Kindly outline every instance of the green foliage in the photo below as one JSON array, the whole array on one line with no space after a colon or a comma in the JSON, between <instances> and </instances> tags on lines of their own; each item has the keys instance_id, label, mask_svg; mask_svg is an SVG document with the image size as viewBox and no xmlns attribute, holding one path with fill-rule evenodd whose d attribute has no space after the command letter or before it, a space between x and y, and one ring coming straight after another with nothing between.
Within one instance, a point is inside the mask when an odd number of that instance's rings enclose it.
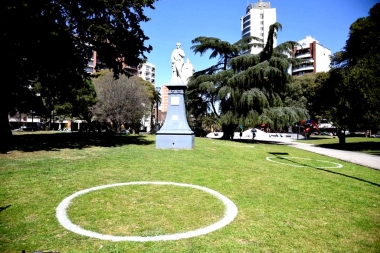
<instances>
[{"instance_id":1,"label":"green foliage","mask_svg":"<svg viewBox=\"0 0 380 253\"><path fill-rule=\"evenodd\" d=\"M87 1L83 0L69 1L59 0L53 1L49 0L19 1L1 1L1 24L12 24L2 26L2 41L4 50L2 56L5 63L3 69L9 80L0 94L0 118L5 119L12 110L19 110L25 107L35 94L32 90L39 86L40 95L50 107L55 106L66 108L72 107L71 111L75 112L77 97L92 93L91 88L88 84L89 77L85 70L94 50L98 53L98 60L105 66L112 69L116 76L127 72L123 67L123 63L136 67L145 57L145 53L151 51L152 46L145 46L145 41L149 39L140 28L139 24L150 19L144 15L144 8L153 8L154 0L109 0ZM7 127L1 119L0 130L0 137ZM90 89L87 93L84 89Z\"/></svg>"},{"instance_id":2,"label":"green foliage","mask_svg":"<svg viewBox=\"0 0 380 253\"><path fill-rule=\"evenodd\" d=\"M343 51L334 54L329 78L325 80L321 89L321 97L323 93L325 103L324 108L338 126L342 128L348 128L352 131L358 129L364 130L369 129L376 130L380 128L380 84L379 80L380 70L379 64L380 60L380 45L378 42L380 39L380 33L378 28L380 25L380 5L378 2L370 11L368 17L360 18L351 25L348 39L345 47Z\"/></svg>"},{"instance_id":3,"label":"green foliage","mask_svg":"<svg viewBox=\"0 0 380 253\"><path fill-rule=\"evenodd\" d=\"M211 50L210 59L219 57L219 63L207 69L196 73L189 83L188 93L196 98L195 94L212 108L214 113L220 116L220 120L225 134L223 138L229 138L239 123L240 124L253 126L260 123L271 123L275 128L290 125L308 116L305 107L296 108L297 104L291 104L285 108L280 94L289 82L291 76L287 73L290 64L298 64L300 60L288 58L297 42L290 41L273 48L274 38L282 27L280 23L276 23L270 26L267 42L262 51L258 55L243 54L256 44L251 42L257 38L251 37L243 39L233 44L215 38L199 37L191 42L196 43L192 48L195 53L204 54L207 50ZM219 104L219 111L214 110L215 104Z\"/></svg>"},{"instance_id":4,"label":"green foliage","mask_svg":"<svg viewBox=\"0 0 380 253\"><path fill-rule=\"evenodd\" d=\"M98 94L98 103L93 107L93 112L98 121L112 122L112 126L115 130L119 130L122 125L127 128L130 127L138 132L141 125L141 120L144 115L150 112L151 107L150 103L151 103L150 95L146 87L146 83L140 77L134 76L128 77L124 75L117 79L113 79L113 73L109 71L108 74L105 74L93 80L95 85L97 96Z\"/></svg>"}]
</instances>

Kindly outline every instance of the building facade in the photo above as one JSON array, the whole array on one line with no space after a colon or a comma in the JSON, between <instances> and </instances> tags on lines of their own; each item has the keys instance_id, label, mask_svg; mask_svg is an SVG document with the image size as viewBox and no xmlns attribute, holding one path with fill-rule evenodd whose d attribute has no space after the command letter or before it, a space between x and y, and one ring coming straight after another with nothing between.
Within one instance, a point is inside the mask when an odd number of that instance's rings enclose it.
<instances>
[{"instance_id":1,"label":"building facade","mask_svg":"<svg viewBox=\"0 0 380 253\"><path fill-rule=\"evenodd\" d=\"M92 51L92 53L89 58L87 65L85 69L87 73L93 74L103 69L106 69L106 66L101 62L99 57L98 56L96 51ZM125 69L130 73L133 75L137 75L138 74L138 70L137 67L133 66L130 66L124 63L123 64L123 69Z\"/></svg>"},{"instance_id":2,"label":"building facade","mask_svg":"<svg viewBox=\"0 0 380 253\"><path fill-rule=\"evenodd\" d=\"M151 82L154 86L155 84L155 73L156 75L155 69L156 71L155 65L154 65L150 63L145 63L143 64L138 66L138 76L145 80Z\"/></svg>"},{"instance_id":3,"label":"building facade","mask_svg":"<svg viewBox=\"0 0 380 253\"><path fill-rule=\"evenodd\" d=\"M143 79L150 82L154 87L155 83L155 79L156 67L151 63L143 63L145 64L140 64L137 68L137 75ZM141 119L141 123L142 127L141 130L144 131L151 132L151 119L152 115L148 114L150 115L146 115ZM155 112L154 114L156 118L158 114L155 107Z\"/></svg>"},{"instance_id":4,"label":"building facade","mask_svg":"<svg viewBox=\"0 0 380 253\"><path fill-rule=\"evenodd\" d=\"M246 9L246 13L241 19L241 26L242 38L250 36L254 36L259 38L263 40L265 45L267 41L269 29L270 25L276 23L276 9L271 7L269 2L264 2L260 0L257 3L249 4ZM262 47L252 47L250 54L257 54L262 51ZM277 45L277 40L278 39L274 38L274 47L278 46Z\"/></svg>"},{"instance_id":5,"label":"building facade","mask_svg":"<svg viewBox=\"0 0 380 253\"><path fill-rule=\"evenodd\" d=\"M293 76L297 75L301 75L309 73L326 72L330 71L331 55L331 50L327 48L322 45L315 39L310 36L306 36L306 37L298 42L299 46L295 47L293 53L293 57L305 60L305 62L298 66L293 66L292 71Z\"/></svg>"}]
</instances>

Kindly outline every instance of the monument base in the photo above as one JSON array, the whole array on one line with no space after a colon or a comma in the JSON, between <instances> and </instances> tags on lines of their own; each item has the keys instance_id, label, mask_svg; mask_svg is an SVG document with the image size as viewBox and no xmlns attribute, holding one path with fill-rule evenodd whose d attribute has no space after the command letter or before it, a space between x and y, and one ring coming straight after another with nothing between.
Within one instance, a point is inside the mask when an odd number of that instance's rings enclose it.
<instances>
[{"instance_id":1,"label":"monument base","mask_svg":"<svg viewBox=\"0 0 380 253\"><path fill-rule=\"evenodd\" d=\"M156 138L156 148L159 149L193 149L194 145L194 133L191 131L172 131L168 132L164 131L161 131L157 133Z\"/></svg>"}]
</instances>

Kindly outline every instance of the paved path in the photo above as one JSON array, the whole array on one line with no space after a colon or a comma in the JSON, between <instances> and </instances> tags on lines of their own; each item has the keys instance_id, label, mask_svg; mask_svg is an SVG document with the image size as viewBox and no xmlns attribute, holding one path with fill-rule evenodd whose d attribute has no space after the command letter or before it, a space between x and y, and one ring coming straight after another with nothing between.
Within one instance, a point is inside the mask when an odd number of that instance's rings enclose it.
<instances>
[{"instance_id":1,"label":"paved path","mask_svg":"<svg viewBox=\"0 0 380 253\"><path fill-rule=\"evenodd\" d=\"M378 170L380 170L380 156L372 155L358 152L348 151L333 149L324 148L316 146L311 144L301 143L291 138L286 138L286 134L277 137L271 136L267 133L257 130L255 141L274 142L283 143L293 147L316 153L327 156L336 158L340 160L360 165ZM252 136L250 130L246 130L243 134L241 139L251 139ZM224 134L221 132L216 136L212 133L207 136L209 138L220 138ZM240 139L239 133L235 133L234 139Z\"/></svg>"},{"instance_id":2,"label":"paved path","mask_svg":"<svg viewBox=\"0 0 380 253\"><path fill-rule=\"evenodd\" d=\"M358 152L348 151L318 147L314 145L296 142L292 142L288 144L296 148L297 148L312 152L331 157L337 158L337 159L349 162L378 170L380 170L380 156L372 155Z\"/></svg>"}]
</instances>

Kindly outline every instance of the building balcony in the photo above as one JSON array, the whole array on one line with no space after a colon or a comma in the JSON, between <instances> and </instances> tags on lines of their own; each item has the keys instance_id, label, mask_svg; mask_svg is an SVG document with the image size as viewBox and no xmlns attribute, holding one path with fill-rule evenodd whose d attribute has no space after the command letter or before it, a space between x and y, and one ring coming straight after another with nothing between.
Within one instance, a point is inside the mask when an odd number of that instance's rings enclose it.
<instances>
[{"instance_id":1,"label":"building balcony","mask_svg":"<svg viewBox=\"0 0 380 253\"><path fill-rule=\"evenodd\" d=\"M295 54L295 58L311 58L312 57L310 52L304 52L306 53L301 53Z\"/></svg>"},{"instance_id":2,"label":"building balcony","mask_svg":"<svg viewBox=\"0 0 380 253\"><path fill-rule=\"evenodd\" d=\"M302 66L298 66L294 68L293 67L292 73L295 73L303 71L311 71L309 70L313 71L314 70L314 66L312 65L304 65Z\"/></svg>"}]
</instances>

